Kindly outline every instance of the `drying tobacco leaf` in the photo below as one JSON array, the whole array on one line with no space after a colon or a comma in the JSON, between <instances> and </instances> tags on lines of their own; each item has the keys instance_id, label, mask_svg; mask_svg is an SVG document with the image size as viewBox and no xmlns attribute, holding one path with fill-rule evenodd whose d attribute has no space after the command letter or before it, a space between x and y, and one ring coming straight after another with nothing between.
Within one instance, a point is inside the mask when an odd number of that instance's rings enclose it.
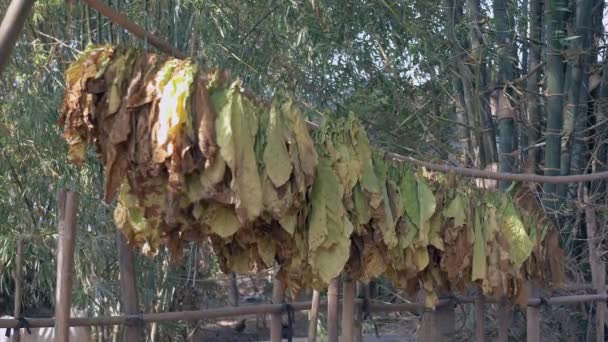
<instances>
[{"instance_id":1,"label":"drying tobacco leaf","mask_svg":"<svg viewBox=\"0 0 608 342\"><path fill-rule=\"evenodd\" d=\"M124 233L131 245L152 256L164 245L177 261L186 242L211 240L223 272L247 272L280 265L279 277L295 291L305 287L322 288L342 272L362 282L384 275L409 293L422 289L427 307L435 306L439 294L450 289L466 290L471 285L479 286L488 296L505 296L516 302L525 297L524 284L531 279L547 284L559 284L563 279L563 255L554 226L545 216L532 189L519 186L509 193L477 189L472 182L452 175L447 176L397 163L371 145L363 127L354 115L327 118L311 138L304 115L292 98L280 93L267 105L257 100L225 71L204 72L190 61L108 46L90 48L66 71L66 88L60 121L73 163L83 163L87 144L93 144L104 167L105 183L104 198L109 203L118 195L114 216L118 228Z\"/></svg>"}]
</instances>

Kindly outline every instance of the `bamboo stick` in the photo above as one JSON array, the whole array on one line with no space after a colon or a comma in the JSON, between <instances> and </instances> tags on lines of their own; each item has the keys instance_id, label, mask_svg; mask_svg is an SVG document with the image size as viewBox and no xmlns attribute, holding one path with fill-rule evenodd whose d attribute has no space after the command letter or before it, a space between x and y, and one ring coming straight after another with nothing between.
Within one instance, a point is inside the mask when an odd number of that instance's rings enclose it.
<instances>
[{"instance_id":1,"label":"bamboo stick","mask_svg":"<svg viewBox=\"0 0 608 342\"><path fill-rule=\"evenodd\" d=\"M273 312L271 316L271 332L270 330L271 338L271 342L278 342L282 341L282 317L281 313L282 303L284 299L285 293L285 289L283 283L275 276L273 283L273 295L272 300L274 304L279 306L279 310Z\"/></svg>"},{"instance_id":2,"label":"bamboo stick","mask_svg":"<svg viewBox=\"0 0 608 342\"><path fill-rule=\"evenodd\" d=\"M343 290L342 320L342 341L353 341L354 339L355 331L354 333L355 308L356 282L353 280L348 278L346 275L344 279Z\"/></svg>"},{"instance_id":3,"label":"bamboo stick","mask_svg":"<svg viewBox=\"0 0 608 342\"><path fill-rule=\"evenodd\" d=\"M121 232L117 232L117 243L119 264L121 300L124 312L128 315L134 315L139 313L138 302L138 298L134 266L134 255L127 245L126 239ZM130 324L125 326L123 334L122 341L138 341L142 333L141 325L135 324Z\"/></svg>"},{"instance_id":4,"label":"bamboo stick","mask_svg":"<svg viewBox=\"0 0 608 342\"><path fill-rule=\"evenodd\" d=\"M113 22L130 32L137 37L146 41L161 51L181 59L187 59L188 55L178 50L166 41L154 35L131 21L124 15L116 11L101 1L95 0L82 0L88 5L107 17Z\"/></svg>"},{"instance_id":5,"label":"bamboo stick","mask_svg":"<svg viewBox=\"0 0 608 342\"><path fill-rule=\"evenodd\" d=\"M81 318L72 318L68 321L70 326L97 326L125 324L127 320L139 320L145 323L168 321L187 321L208 320L239 316L243 317L264 314L282 313L283 304L263 304L261 305L200 310L158 313L151 313L136 315L124 315ZM608 301L608 294L587 294L583 295L562 296L543 299L547 305L571 305L588 302ZM369 307L371 312L398 312L405 311L419 314L424 308L424 303L401 303L397 304L371 303ZM31 328L46 327L53 327L55 322L54 318L29 318L28 322ZM16 319L0 319L0 328L16 328L20 322ZM295 302L290 304L295 311L311 310L311 302ZM460 304L467 304L474 303L475 297L457 297ZM538 306L544 302L539 298L529 298L528 305ZM448 305L452 300L441 299L437 303L437 307ZM328 301L322 301L318 304L320 309L328 307ZM485 298L486 303L497 303L497 301L490 298ZM361 305L363 301L356 298L355 303Z\"/></svg>"},{"instance_id":6,"label":"bamboo stick","mask_svg":"<svg viewBox=\"0 0 608 342\"><path fill-rule=\"evenodd\" d=\"M22 290L22 280L24 247L24 243L22 238L18 238L16 242L16 251L15 266L13 276L15 289L14 298L14 317L18 318L21 317ZM13 342L20 342L20 329L14 330Z\"/></svg>"},{"instance_id":7,"label":"bamboo stick","mask_svg":"<svg viewBox=\"0 0 608 342\"><path fill-rule=\"evenodd\" d=\"M318 290L314 290L312 299L311 304L309 324L307 342L316 342L317 327L318 321L320 301L320 293Z\"/></svg>"},{"instance_id":8,"label":"bamboo stick","mask_svg":"<svg viewBox=\"0 0 608 342\"><path fill-rule=\"evenodd\" d=\"M0 26L0 75L4 71L10 60L14 47L34 4L34 0L13 0L8 7L4 17Z\"/></svg>"},{"instance_id":9,"label":"bamboo stick","mask_svg":"<svg viewBox=\"0 0 608 342\"><path fill-rule=\"evenodd\" d=\"M497 341L502 342L508 342L509 338L508 337L511 319L512 312L510 308L508 307L506 303L503 302L498 304L497 312L498 328L498 336Z\"/></svg>"},{"instance_id":10,"label":"bamboo stick","mask_svg":"<svg viewBox=\"0 0 608 342\"><path fill-rule=\"evenodd\" d=\"M428 170L447 173L453 173L460 176L488 179L538 183L555 184L583 183L608 179L608 171L576 175L558 176L549 176L527 173L515 173L495 172L486 170L482 170L474 168L458 167L448 165L436 164L431 162L419 160L408 156L404 156L393 152L386 152L385 156L390 159L402 162L424 167ZM314 122L307 121L309 127L314 129L320 126Z\"/></svg>"},{"instance_id":11,"label":"bamboo stick","mask_svg":"<svg viewBox=\"0 0 608 342\"><path fill-rule=\"evenodd\" d=\"M329 285L327 294L328 298L327 315L327 322L328 342L338 342L339 335L338 318L338 297L340 278L339 276L331 280Z\"/></svg>"},{"instance_id":12,"label":"bamboo stick","mask_svg":"<svg viewBox=\"0 0 608 342\"><path fill-rule=\"evenodd\" d=\"M77 217L79 194L75 192L64 189L60 191L58 198L59 210L58 231L59 229L58 242L57 269L57 278L55 298L55 333L57 342L69 342L69 326L73 277L74 255L76 236Z\"/></svg>"},{"instance_id":13,"label":"bamboo stick","mask_svg":"<svg viewBox=\"0 0 608 342\"><path fill-rule=\"evenodd\" d=\"M484 295L480 293L478 297L475 300L475 342L485 342L485 326L484 322L485 318L484 310L485 306L485 300Z\"/></svg>"},{"instance_id":14,"label":"bamboo stick","mask_svg":"<svg viewBox=\"0 0 608 342\"><path fill-rule=\"evenodd\" d=\"M356 311L355 315L354 338L354 342L362 342L363 338L362 334L363 332L362 326L363 324L363 309L362 305L356 305L355 306L355 311ZM358 299L354 301L357 303L358 301L363 300L369 299L367 296L367 285L362 282L358 281L356 286L357 294Z\"/></svg>"},{"instance_id":15,"label":"bamboo stick","mask_svg":"<svg viewBox=\"0 0 608 342\"><path fill-rule=\"evenodd\" d=\"M584 188L585 215L589 254L589 260L593 285L600 295L606 295L604 286L606 279L606 268L605 263L601 261L600 252L598 246L599 239L601 234L598 229L596 211L592 204L588 194L588 190ZM606 302L596 302L596 341L601 342L605 341L605 326L607 311Z\"/></svg>"},{"instance_id":16,"label":"bamboo stick","mask_svg":"<svg viewBox=\"0 0 608 342\"><path fill-rule=\"evenodd\" d=\"M540 311L538 307L532 306L527 307L526 315L527 333L526 331L527 342L540 342ZM532 282L527 283L529 296L533 296L538 294L538 290Z\"/></svg>"}]
</instances>

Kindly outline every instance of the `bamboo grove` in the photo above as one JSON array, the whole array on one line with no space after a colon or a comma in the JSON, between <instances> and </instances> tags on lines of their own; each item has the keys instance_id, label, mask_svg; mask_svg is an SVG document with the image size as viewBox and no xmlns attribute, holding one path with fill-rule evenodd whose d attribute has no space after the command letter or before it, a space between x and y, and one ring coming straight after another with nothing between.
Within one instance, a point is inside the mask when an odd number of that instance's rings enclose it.
<instances>
[{"instance_id":1,"label":"bamboo grove","mask_svg":"<svg viewBox=\"0 0 608 342\"><path fill-rule=\"evenodd\" d=\"M487 295L526 301L524 287L529 278L547 285L559 285L563 276L563 259L556 230L550 221L546 220L533 192L527 187L516 187L508 193L478 189L453 175L434 174L391 161L381 151L370 146L366 132L354 116L329 118L311 135L300 109L287 94L275 96L269 105L260 102L245 92L242 84L221 71L202 71L189 60L176 60L153 54L104 46L91 48L68 69L61 121L70 150L70 160L83 164L88 142L94 145L104 166L106 202L119 197L114 220L132 245L153 256L163 243L178 259L185 242L211 240L224 271L242 273L272 267L276 261L280 267L279 276L293 289L326 287L330 280L345 271L354 279L368 281L384 274L410 293L424 288L427 306L433 307L440 291L464 290L476 282Z\"/></svg>"},{"instance_id":2,"label":"bamboo grove","mask_svg":"<svg viewBox=\"0 0 608 342\"><path fill-rule=\"evenodd\" d=\"M113 0L106 3L194 59L202 69L212 64L242 77L246 88L266 100L278 89L288 89L310 118L319 123L326 109L333 113L354 112L374 146L419 159L477 168L495 167L506 172L564 175L604 171L607 159L606 99L608 95L608 74L605 70L605 28L602 24L606 4L599 0L488 0L337 1L325 0L276 2L262 7L259 1L223 0L145 1ZM103 279L116 278L113 212L98 199L103 195L102 175L96 160L90 157L80 169L69 164L56 120L65 88L64 71L89 43L136 46L145 51L152 49L148 41L141 41L81 2L38 0L14 51L14 58L0 78L0 263L6 266L0 274L0 308L10 310L14 241L22 235L39 237L26 251L25 278L31 280L24 297L24 308L52 305L52 264L39 261L52 259L55 229L54 203L57 186L77 188L83 199L82 221L84 249L76 260L78 284L75 299L79 304L95 308L97 314L111 314L118 306L117 289ZM602 282L606 209L605 181L584 184L558 185L547 184L532 188L558 228L570 280ZM193 273L177 266L166 271L158 261L166 255L162 249L157 259L136 258L142 284L156 284L152 291L141 291L144 311L168 310L175 289L199 290L176 275ZM573 320L570 309L554 308L552 320L546 322L556 334L583 337L590 307L584 307ZM191 244L184 254L208 257L206 248ZM315 133L311 132L319 165L321 155ZM144 245L141 236L131 235L134 242ZM505 192L513 185L505 181L500 185ZM0 1L0 13L9 3ZM210 271L218 267L209 259ZM400 178L387 177L400 185Z\"/></svg>"}]
</instances>

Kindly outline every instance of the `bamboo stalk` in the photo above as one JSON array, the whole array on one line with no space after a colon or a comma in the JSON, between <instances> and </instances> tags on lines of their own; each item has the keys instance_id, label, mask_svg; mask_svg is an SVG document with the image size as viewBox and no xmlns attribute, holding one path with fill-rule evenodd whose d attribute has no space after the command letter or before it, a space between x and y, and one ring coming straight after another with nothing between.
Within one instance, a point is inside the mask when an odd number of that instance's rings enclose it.
<instances>
[{"instance_id":1,"label":"bamboo stalk","mask_svg":"<svg viewBox=\"0 0 608 342\"><path fill-rule=\"evenodd\" d=\"M598 230L596 211L591 202L586 187L584 190L585 214L589 253L589 260L592 278L592 282L596 290L602 295L606 294L604 285L606 281L606 268L605 263L601 261L600 252L598 247L598 243L601 234ZM596 341L603 342L605 335L605 326L607 311L606 302L596 302Z\"/></svg>"},{"instance_id":2,"label":"bamboo stalk","mask_svg":"<svg viewBox=\"0 0 608 342\"><path fill-rule=\"evenodd\" d=\"M121 304L126 315L134 315L139 313L138 302L138 297L136 284L134 256L132 252L127 245L126 239L121 232L117 232L117 243L119 264ZM141 326L137 324L131 324L125 326L122 341L138 341L142 333Z\"/></svg>"},{"instance_id":3,"label":"bamboo stalk","mask_svg":"<svg viewBox=\"0 0 608 342\"><path fill-rule=\"evenodd\" d=\"M338 297L340 278L339 276L333 279L332 279L329 285L327 293L328 300L327 313L327 322L328 342L338 342L339 337L338 316L338 309L339 303Z\"/></svg>"},{"instance_id":4,"label":"bamboo stalk","mask_svg":"<svg viewBox=\"0 0 608 342\"><path fill-rule=\"evenodd\" d=\"M317 328L319 312L320 302L320 293L318 290L314 290L313 293L311 304L309 323L307 342L316 342Z\"/></svg>"},{"instance_id":5,"label":"bamboo stalk","mask_svg":"<svg viewBox=\"0 0 608 342\"><path fill-rule=\"evenodd\" d=\"M541 0L530 0L529 4L530 32L529 56L528 67L530 73L534 72L529 78L526 85L527 93L527 111L529 124L527 133L529 142L536 142L540 139L541 125L540 121L539 88L538 84L539 76L537 71L542 67L541 56L541 47L537 42L541 41L542 9L542 5ZM527 161L528 166L532 169L538 164L540 153L540 149L534 148L528 152Z\"/></svg>"},{"instance_id":6,"label":"bamboo stalk","mask_svg":"<svg viewBox=\"0 0 608 342\"><path fill-rule=\"evenodd\" d=\"M562 105L564 76L561 46L560 38L562 37L562 14L561 10L566 7L564 0L548 0L545 4L547 31L545 35L547 42L547 50L546 48L547 60L546 72L547 78L546 97L547 123L545 135L546 142L545 155L545 175L550 176L555 176L560 173L561 159L561 135L563 123L563 110ZM548 183L544 187L544 196L545 204L548 209L557 209L556 185Z\"/></svg>"},{"instance_id":7,"label":"bamboo stalk","mask_svg":"<svg viewBox=\"0 0 608 342\"><path fill-rule=\"evenodd\" d=\"M354 338L354 342L363 342L363 335L362 337L363 330L363 309L362 305L356 305L355 309L356 311L355 317ZM370 298L367 297L367 285L360 281L358 281L356 291L357 289L357 299L361 299L365 300Z\"/></svg>"},{"instance_id":8,"label":"bamboo stalk","mask_svg":"<svg viewBox=\"0 0 608 342\"><path fill-rule=\"evenodd\" d=\"M69 342L69 326L72 290L74 259L74 253L76 238L76 233L78 204L79 196L77 192L65 190L61 190L58 197L59 210L58 221L58 228L59 232L58 239L57 272L57 277L55 299L55 333L57 342Z\"/></svg>"},{"instance_id":9,"label":"bamboo stalk","mask_svg":"<svg viewBox=\"0 0 608 342\"><path fill-rule=\"evenodd\" d=\"M508 342L509 338L509 331L511 320L512 315L512 311L505 302L498 304L497 318L498 320L498 336L497 341L502 342Z\"/></svg>"},{"instance_id":10,"label":"bamboo stalk","mask_svg":"<svg viewBox=\"0 0 608 342\"><path fill-rule=\"evenodd\" d=\"M271 313L271 325L270 330L271 338L271 342L278 342L282 341L282 321L281 310ZM273 283L273 295L272 300L274 305L279 305L279 308L282 308L281 302L283 302L285 294L285 289L282 281L275 276Z\"/></svg>"},{"instance_id":11,"label":"bamboo stalk","mask_svg":"<svg viewBox=\"0 0 608 342\"><path fill-rule=\"evenodd\" d=\"M354 337L355 304L356 287L356 283L353 279L349 279L346 275L344 279L343 290L342 320L342 341L353 341Z\"/></svg>"},{"instance_id":12,"label":"bamboo stalk","mask_svg":"<svg viewBox=\"0 0 608 342\"><path fill-rule=\"evenodd\" d=\"M126 315L79 318L72 318L68 321L70 326L103 326L124 324L129 320L140 320L145 323L169 321L185 321L208 320L240 316L242 317L249 316L254 317L261 314L281 313L284 305L278 304L264 304L254 306L232 307L202 310L142 314L138 315ZM537 306L543 303L550 305L574 305L586 302L599 302L608 300L608 294L587 294L553 297L542 300L538 298L528 298L528 305ZM371 303L369 307L371 312L398 312L405 311L419 314L424 308L424 303L403 303L395 304ZM55 323L55 318L29 318L28 322L31 328L46 327L53 327ZM0 328L16 328L20 322L16 319L0 319ZM295 302L290 304L294 311L311 310L311 302ZM474 302L475 298L469 297L457 297L460 304L469 304ZM437 308L450 304L452 300L440 299L437 303ZM318 304L320 309L328 307L327 301L322 301ZM486 303L498 303L497 299L485 298ZM356 299L357 305L361 305L363 301Z\"/></svg>"},{"instance_id":13,"label":"bamboo stalk","mask_svg":"<svg viewBox=\"0 0 608 342\"><path fill-rule=\"evenodd\" d=\"M8 7L4 17L0 26L0 75L4 70L9 62L17 40L34 4L34 0L13 0Z\"/></svg>"},{"instance_id":14,"label":"bamboo stalk","mask_svg":"<svg viewBox=\"0 0 608 342\"><path fill-rule=\"evenodd\" d=\"M166 41L154 35L131 21L124 15L116 11L102 2L97 0L83 0L86 4L95 9L115 23L130 32L137 37L149 43L161 51L181 59L185 59L189 56L178 50Z\"/></svg>"},{"instance_id":15,"label":"bamboo stalk","mask_svg":"<svg viewBox=\"0 0 608 342\"><path fill-rule=\"evenodd\" d=\"M485 299L483 294L480 294L475 300L475 342L485 342L485 323L484 325L485 317L484 309L485 305Z\"/></svg>"},{"instance_id":16,"label":"bamboo stalk","mask_svg":"<svg viewBox=\"0 0 608 342\"><path fill-rule=\"evenodd\" d=\"M539 307L532 306L528 306L526 312L526 322L527 326L526 333L527 342L541 342L540 335L540 312ZM538 295L538 290L536 286L532 282L528 282L528 291L529 297L532 296Z\"/></svg>"},{"instance_id":17,"label":"bamboo stalk","mask_svg":"<svg viewBox=\"0 0 608 342\"><path fill-rule=\"evenodd\" d=\"M23 265L24 247L24 243L22 238L18 238L16 242L16 251L15 266L13 276L15 289L14 296L14 317L18 318L21 317L22 290L22 281ZM16 329L14 333L12 342L20 342L20 329Z\"/></svg>"}]
</instances>

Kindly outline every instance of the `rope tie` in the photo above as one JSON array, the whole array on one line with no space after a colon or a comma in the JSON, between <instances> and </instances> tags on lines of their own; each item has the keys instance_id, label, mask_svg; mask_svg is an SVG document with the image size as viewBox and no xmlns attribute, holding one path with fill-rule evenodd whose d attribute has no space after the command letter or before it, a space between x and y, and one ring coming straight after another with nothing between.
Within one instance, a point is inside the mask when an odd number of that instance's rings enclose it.
<instances>
[{"instance_id":1,"label":"rope tie","mask_svg":"<svg viewBox=\"0 0 608 342\"><path fill-rule=\"evenodd\" d=\"M142 326L144 325L143 315L140 313L136 315L129 315L126 319L124 325L127 326L131 327Z\"/></svg>"},{"instance_id":2,"label":"rope tie","mask_svg":"<svg viewBox=\"0 0 608 342\"><path fill-rule=\"evenodd\" d=\"M293 327L295 319L295 311L292 305L287 303L283 303L281 307L281 313L286 313L287 319L287 325L282 324L282 337L287 339L288 342L292 342L294 334L294 329Z\"/></svg>"},{"instance_id":3,"label":"rope tie","mask_svg":"<svg viewBox=\"0 0 608 342\"><path fill-rule=\"evenodd\" d=\"M537 304L528 304L528 306L535 308L539 308L545 306L549 307L549 303L546 297L542 296L539 296L539 303Z\"/></svg>"},{"instance_id":4,"label":"rope tie","mask_svg":"<svg viewBox=\"0 0 608 342\"><path fill-rule=\"evenodd\" d=\"M22 317L15 318L18 322L17 326L13 329L16 331L20 329L25 328L27 333L31 336L30 324L26 318ZM7 328L6 330L5 337L10 338L11 334L11 328Z\"/></svg>"}]
</instances>

